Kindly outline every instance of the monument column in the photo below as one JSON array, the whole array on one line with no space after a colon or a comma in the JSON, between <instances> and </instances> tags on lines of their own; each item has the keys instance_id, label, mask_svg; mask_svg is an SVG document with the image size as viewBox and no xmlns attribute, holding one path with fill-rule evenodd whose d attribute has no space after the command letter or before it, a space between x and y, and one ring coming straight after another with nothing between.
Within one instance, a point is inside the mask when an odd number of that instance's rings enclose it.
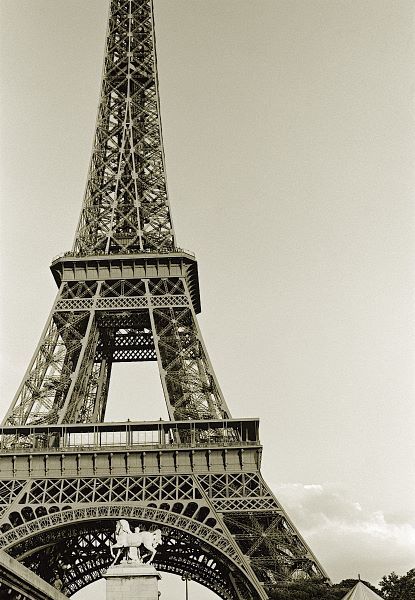
<instances>
[{"instance_id":1,"label":"monument column","mask_svg":"<svg viewBox=\"0 0 415 600\"><path fill-rule=\"evenodd\" d=\"M110 567L104 575L106 582L106 600L158 600L159 596L158 587L158 581L161 577L160 575L152 565L123 561L122 563Z\"/></svg>"},{"instance_id":2,"label":"monument column","mask_svg":"<svg viewBox=\"0 0 415 600\"><path fill-rule=\"evenodd\" d=\"M158 587L158 581L161 577L151 563L156 552L157 546L162 543L161 531L158 529L153 532L147 531L142 531L136 526L132 532L127 520L121 519L116 522L115 536L116 540L111 546L111 552L114 557L114 550L117 550L113 563L103 576L106 580L106 600L158 600L159 596ZM140 551L142 545L150 556L144 564ZM119 558L124 555L125 557L120 563L116 564Z\"/></svg>"}]
</instances>

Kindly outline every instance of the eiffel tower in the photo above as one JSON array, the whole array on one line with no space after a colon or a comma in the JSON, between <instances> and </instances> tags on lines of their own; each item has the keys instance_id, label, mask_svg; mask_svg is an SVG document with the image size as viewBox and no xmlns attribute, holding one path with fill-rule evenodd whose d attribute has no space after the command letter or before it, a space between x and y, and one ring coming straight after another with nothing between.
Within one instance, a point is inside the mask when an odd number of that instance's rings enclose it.
<instances>
[{"instance_id":1,"label":"eiffel tower","mask_svg":"<svg viewBox=\"0 0 415 600\"><path fill-rule=\"evenodd\" d=\"M167 195L160 115L152 0L110 0L104 67L96 131L85 196L72 250L52 262L51 270L59 290L32 360L2 424L0 455L0 548L51 584L59 577L68 596L100 578L112 560L109 549L117 519L124 518L143 528L161 528L164 540L153 563L159 570L190 576L225 600L267 599L271 587L295 578L328 577L260 475L262 449L256 419L233 419L220 389L197 322L200 305L197 262L194 255L177 247ZM104 422L113 363L157 360L169 421Z\"/></svg>"}]
</instances>

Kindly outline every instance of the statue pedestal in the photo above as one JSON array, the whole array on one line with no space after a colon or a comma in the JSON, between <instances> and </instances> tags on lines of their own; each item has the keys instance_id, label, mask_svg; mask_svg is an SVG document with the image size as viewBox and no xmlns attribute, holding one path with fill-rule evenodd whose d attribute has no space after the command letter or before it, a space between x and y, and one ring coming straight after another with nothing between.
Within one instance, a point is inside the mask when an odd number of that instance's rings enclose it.
<instances>
[{"instance_id":1,"label":"statue pedestal","mask_svg":"<svg viewBox=\"0 0 415 600\"><path fill-rule=\"evenodd\" d=\"M123 562L109 568L104 575L106 582L106 600L158 600L158 581L161 577L160 575L152 565L143 564L135 562Z\"/></svg>"}]
</instances>

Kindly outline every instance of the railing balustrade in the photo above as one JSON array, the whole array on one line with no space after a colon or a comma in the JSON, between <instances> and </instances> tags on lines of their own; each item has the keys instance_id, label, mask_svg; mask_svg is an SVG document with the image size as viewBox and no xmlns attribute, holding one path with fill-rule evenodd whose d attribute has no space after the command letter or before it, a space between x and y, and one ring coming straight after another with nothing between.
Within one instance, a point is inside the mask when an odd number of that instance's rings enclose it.
<instances>
[{"instance_id":1,"label":"railing balustrade","mask_svg":"<svg viewBox=\"0 0 415 600\"><path fill-rule=\"evenodd\" d=\"M198 448L203 447L259 445L259 421L255 419L228 420L170 421L109 423L79 424L9 426L0 428L0 453L34 451L61 451L74 449L78 450L118 448L129 449L139 447L167 448L178 447Z\"/></svg>"}]
</instances>

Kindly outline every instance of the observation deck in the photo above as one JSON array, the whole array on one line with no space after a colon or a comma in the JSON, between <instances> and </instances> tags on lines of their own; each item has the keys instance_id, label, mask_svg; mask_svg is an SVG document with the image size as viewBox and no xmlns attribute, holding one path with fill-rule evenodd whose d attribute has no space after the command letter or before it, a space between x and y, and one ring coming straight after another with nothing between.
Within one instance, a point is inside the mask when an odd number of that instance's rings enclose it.
<instances>
[{"instance_id":1,"label":"observation deck","mask_svg":"<svg viewBox=\"0 0 415 600\"><path fill-rule=\"evenodd\" d=\"M0 478L84 476L106 473L121 475L130 474L146 474L243 471L259 471L262 449L259 439L259 419L232 419L228 420L161 421L47 425L8 426L0 428Z\"/></svg>"},{"instance_id":2,"label":"observation deck","mask_svg":"<svg viewBox=\"0 0 415 600\"><path fill-rule=\"evenodd\" d=\"M177 248L173 250L151 252L106 254L94 255L67 252L53 259L50 269L58 287L64 281L97 281L108 280L183 277L186 279L194 309L197 314L201 312L201 306L197 262L194 254L187 250Z\"/></svg>"}]
</instances>

